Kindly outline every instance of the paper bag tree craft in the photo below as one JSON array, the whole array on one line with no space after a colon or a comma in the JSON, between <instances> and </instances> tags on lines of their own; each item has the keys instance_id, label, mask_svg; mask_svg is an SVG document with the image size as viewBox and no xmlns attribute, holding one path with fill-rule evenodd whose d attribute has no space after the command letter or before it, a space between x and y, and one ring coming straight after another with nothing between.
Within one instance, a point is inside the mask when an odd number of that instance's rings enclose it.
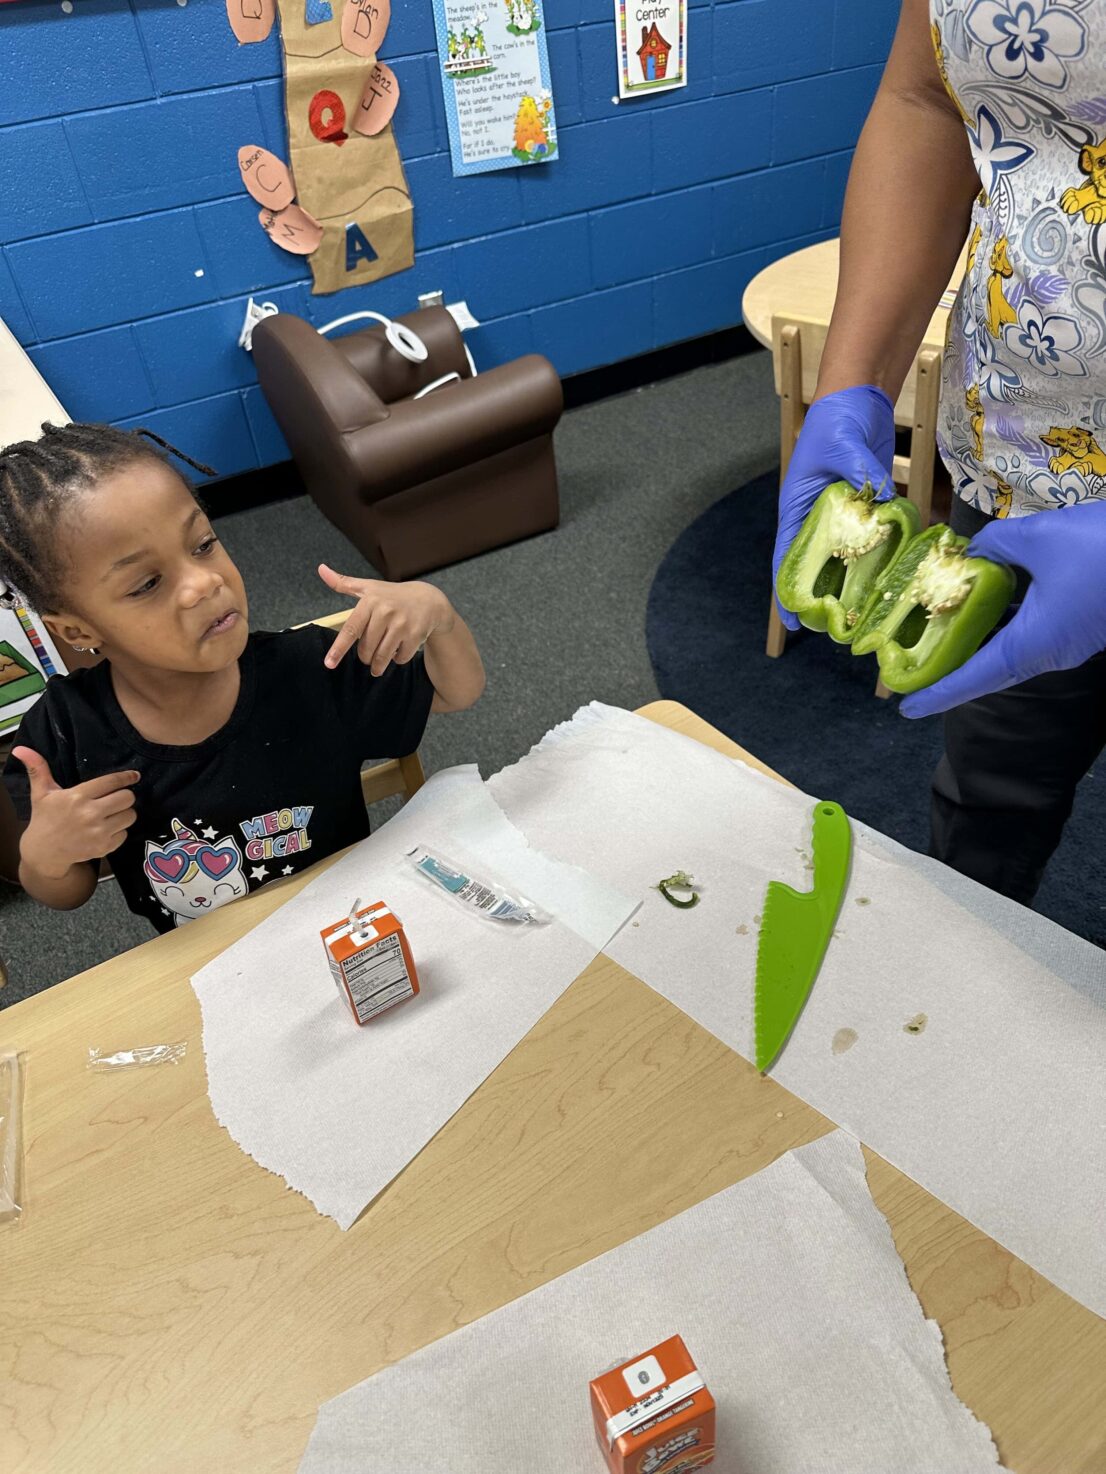
<instances>
[{"instance_id":1,"label":"paper bag tree craft","mask_svg":"<svg viewBox=\"0 0 1106 1474\"><path fill-rule=\"evenodd\" d=\"M6 641L0 641L0 708L42 692L45 688L45 679Z\"/></svg>"},{"instance_id":2,"label":"paper bag tree craft","mask_svg":"<svg viewBox=\"0 0 1106 1474\"><path fill-rule=\"evenodd\" d=\"M387 122L371 135L357 128L376 57L353 53L343 46L341 6L334 4L334 18L315 25L306 24L303 0L278 0L285 61L285 97L291 167L298 204L321 229L321 238L308 257L313 276L313 292L320 294L374 281L411 267L414 260L413 218L411 198L392 128ZM378 43L383 31L378 9L375 34Z\"/></svg>"}]
</instances>

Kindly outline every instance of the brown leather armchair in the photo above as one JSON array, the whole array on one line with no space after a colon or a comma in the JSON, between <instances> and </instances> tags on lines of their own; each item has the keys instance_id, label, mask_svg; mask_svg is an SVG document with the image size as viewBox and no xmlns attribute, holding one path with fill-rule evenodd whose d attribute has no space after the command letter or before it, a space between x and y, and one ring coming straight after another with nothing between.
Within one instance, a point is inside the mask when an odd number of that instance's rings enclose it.
<instances>
[{"instance_id":1,"label":"brown leather armchair","mask_svg":"<svg viewBox=\"0 0 1106 1474\"><path fill-rule=\"evenodd\" d=\"M386 579L405 579L557 526L559 509L552 434L563 410L563 387L547 359L534 354L473 376L458 327L445 308L431 308L397 319L419 336L429 351L425 363L412 363L387 341L382 326L330 340L301 318L282 313L266 318L254 328L252 344L260 385L287 440L308 490L324 515L351 540ZM459 377L417 399L418 392L449 373Z\"/></svg>"}]
</instances>

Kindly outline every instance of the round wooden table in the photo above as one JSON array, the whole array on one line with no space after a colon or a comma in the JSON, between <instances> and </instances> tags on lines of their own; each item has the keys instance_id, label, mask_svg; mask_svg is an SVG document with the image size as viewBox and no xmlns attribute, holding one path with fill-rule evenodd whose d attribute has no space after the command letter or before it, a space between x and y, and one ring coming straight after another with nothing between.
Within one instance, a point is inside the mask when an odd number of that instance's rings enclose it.
<instances>
[{"instance_id":1,"label":"round wooden table","mask_svg":"<svg viewBox=\"0 0 1106 1474\"><path fill-rule=\"evenodd\" d=\"M803 328L803 382L804 402L809 403L814 390L824 340L837 292L840 242L837 238L799 250L770 264L754 277L745 290L742 306L745 325L759 342L774 350L773 318L797 323ZM963 252L917 351L932 349L943 352L949 314L964 272L965 253ZM913 424L916 367L911 368L896 407L896 422L905 426ZM773 351L776 392L780 393L779 354Z\"/></svg>"}]
</instances>

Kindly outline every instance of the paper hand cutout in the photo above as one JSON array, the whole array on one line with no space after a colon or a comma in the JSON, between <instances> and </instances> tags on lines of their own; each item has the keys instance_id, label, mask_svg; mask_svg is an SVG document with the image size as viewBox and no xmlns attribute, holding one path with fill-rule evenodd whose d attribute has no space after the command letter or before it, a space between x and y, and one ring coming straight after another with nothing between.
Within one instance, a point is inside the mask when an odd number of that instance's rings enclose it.
<instances>
[{"instance_id":1,"label":"paper hand cutout","mask_svg":"<svg viewBox=\"0 0 1106 1474\"><path fill-rule=\"evenodd\" d=\"M364 135L373 136L381 132L390 122L396 109L400 94L399 82L391 68L384 63L376 62L367 81L353 124L354 131Z\"/></svg>"},{"instance_id":2,"label":"paper hand cutout","mask_svg":"<svg viewBox=\"0 0 1106 1474\"><path fill-rule=\"evenodd\" d=\"M374 58L382 43L391 18L391 0L345 0L341 21L341 40L344 48L355 55L367 58Z\"/></svg>"},{"instance_id":3,"label":"paper hand cutout","mask_svg":"<svg viewBox=\"0 0 1106 1474\"><path fill-rule=\"evenodd\" d=\"M276 0L226 0L227 15L232 31L240 44L260 42L267 39L276 18Z\"/></svg>"},{"instance_id":4,"label":"paper hand cutout","mask_svg":"<svg viewBox=\"0 0 1106 1474\"><path fill-rule=\"evenodd\" d=\"M246 189L258 203L266 206L275 213L280 211L293 202L295 195L295 187L288 167L281 159L262 147L254 145L245 145L238 149L238 166Z\"/></svg>"},{"instance_id":5,"label":"paper hand cutout","mask_svg":"<svg viewBox=\"0 0 1106 1474\"><path fill-rule=\"evenodd\" d=\"M319 246L323 235L323 226L298 204L290 204L277 213L263 208L259 213L260 223L275 244L294 254L309 255Z\"/></svg>"}]
</instances>

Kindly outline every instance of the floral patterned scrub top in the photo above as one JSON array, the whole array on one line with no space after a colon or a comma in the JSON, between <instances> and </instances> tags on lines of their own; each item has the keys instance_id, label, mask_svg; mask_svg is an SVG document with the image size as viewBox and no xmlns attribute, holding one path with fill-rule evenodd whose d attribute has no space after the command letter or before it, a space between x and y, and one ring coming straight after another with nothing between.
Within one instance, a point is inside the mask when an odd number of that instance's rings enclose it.
<instances>
[{"instance_id":1,"label":"floral patterned scrub top","mask_svg":"<svg viewBox=\"0 0 1106 1474\"><path fill-rule=\"evenodd\" d=\"M973 209L967 273L952 312L943 375L938 445L959 496L984 511L1004 518L1106 496L1106 0L930 0L934 42L945 81L964 118L983 189Z\"/></svg>"}]
</instances>

